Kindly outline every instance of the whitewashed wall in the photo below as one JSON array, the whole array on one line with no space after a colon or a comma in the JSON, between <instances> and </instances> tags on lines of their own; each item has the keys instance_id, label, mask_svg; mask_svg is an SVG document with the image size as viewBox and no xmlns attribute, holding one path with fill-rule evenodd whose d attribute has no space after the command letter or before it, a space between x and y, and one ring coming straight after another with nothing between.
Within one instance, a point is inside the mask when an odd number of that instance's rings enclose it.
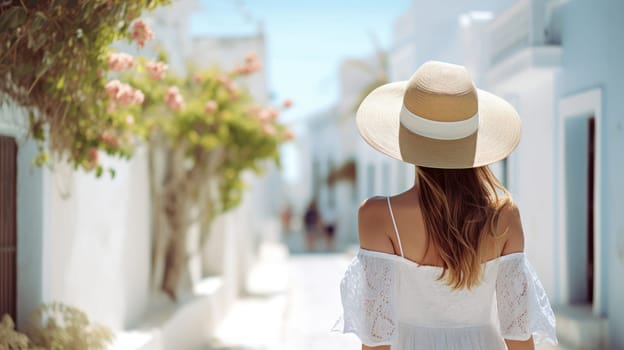
<instances>
[{"instance_id":1,"label":"whitewashed wall","mask_svg":"<svg viewBox=\"0 0 624 350\"><path fill-rule=\"evenodd\" d=\"M6 105L0 111L0 133L15 137L18 144L18 170L17 183L18 205L18 326L23 327L32 311L41 303L59 301L82 308L95 320L115 329L121 329L137 321L143 313L147 297L148 262L150 248L149 229L149 215L150 206L147 189L147 168L144 155L141 151L132 162L116 161L109 162L118 170L118 178L96 180L94 175L70 171L66 166L56 165L55 173L32 165L37 149L33 141L26 138L25 115L22 110Z\"/></svg>"},{"instance_id":2,"label":"whitewashed wall","mask_svg":"<svg viewBox=\"0 0 624 350\"><path fill-rule=\"evenodd\" d=\"M530 79L530 75L524 79L519 79L513 86L513 92L491 86L493 92L505 98L515 106L521 116L522 124L522 140L517 148L508 159L508 188L520 209L525 235L525 249L537 271L547 292L553 297L553 301L556 302L556 280L554 263L556 248L554 190L554 173L555 169L554 152L555 118L553 101L554 97L554 83L552 78Z\"/></svg>"},{"instance_id":3,"label":"whitewashed wall","mask_svg":"<svg viewBox=\"0 0 624 350\"><path fill-rule=\"evenodd\" d=\"M97 180L93 173L74 172L64 165L57 164L53 172L46 172L44 184L44 253L43 257L44 289L43 299L47 302L60 301L80 308L95 320L116 330L124 329L137 323L143 314L149 299L150 254L151 250L150 219L150 203L146 153L140 149L131 161L104 159L104 163L114 166L118 174L112 179L106 175Z\"/></svg>"}]
</instances>

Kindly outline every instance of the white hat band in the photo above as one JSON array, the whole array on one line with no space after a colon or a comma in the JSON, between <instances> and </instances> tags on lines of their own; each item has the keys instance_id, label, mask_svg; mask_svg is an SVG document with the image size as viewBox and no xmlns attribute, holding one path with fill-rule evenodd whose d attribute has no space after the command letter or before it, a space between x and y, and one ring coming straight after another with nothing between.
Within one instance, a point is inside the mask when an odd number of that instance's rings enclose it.
<instances>
[{"instance_id":1,"label":"white hat band","mask_svg":"<svg viewBox=\"0 0 624 350\"><path fill-rule=\"evenodd\" d=\"M424 118L412 113L403 104L400 114L400 121L403 126L412 132L428 138L443 140L454 140L466 137L478 130L479 120L478 112L473 116L465 120L452 122L444 122L436 121Z\"/></svg>"}]
</instances>

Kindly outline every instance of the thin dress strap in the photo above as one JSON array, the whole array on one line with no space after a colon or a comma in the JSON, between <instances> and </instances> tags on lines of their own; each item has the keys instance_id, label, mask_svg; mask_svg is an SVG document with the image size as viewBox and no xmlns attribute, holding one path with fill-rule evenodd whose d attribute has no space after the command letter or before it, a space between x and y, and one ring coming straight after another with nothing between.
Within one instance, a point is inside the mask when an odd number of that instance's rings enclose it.
<instances>
[{"instance_id":1,"label":"thin dress strap","mask_svg":"<svg viewBox=\"0 0 624 350\"><path fill-rule=\"evenodd\" d=\"M390 214L394 228L396 234L397 240L399 246L401 257L404 257L403 252L400 236L398 230L393 212L390 200L390 197L387 197L387 202Z\"/></svg>"}]
</instances>

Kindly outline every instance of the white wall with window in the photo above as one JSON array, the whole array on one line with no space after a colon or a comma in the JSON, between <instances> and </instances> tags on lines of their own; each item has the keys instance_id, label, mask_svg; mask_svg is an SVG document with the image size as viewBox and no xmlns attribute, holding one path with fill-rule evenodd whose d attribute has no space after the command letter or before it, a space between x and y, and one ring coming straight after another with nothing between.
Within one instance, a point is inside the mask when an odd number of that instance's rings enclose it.
<instances>
[{"instance_id":1,"label":"white wall with window","mask_svg":"<svg viewBox=\"0 0 624 350\"><path fill-rule=\"evenodd\" d=\"M493 43L492 64L487 74L487 82L495 92L509 95L523 118L523 140L515 154L509 159L508 170L510 187L521 207L528 251L556 308L560 340L566 345L589 348L624 348L624 339L619 331L624 324L624 285L619 277L624 273L624 240L617 233L624 224L617 212L618 194L624 192L624 183L618 175L622 161L622 125L624 121L624 111L617 101L624 91L620 77L624 73L618 62L624 58L624 45L614 37L624 30L623 24L612 13L622 13L624 4L617 1L608 1L592 4L580 1L554 1L526 0L517 2L493 21L490 31L500 33L510 29L517 33L525 32L524 41L505 42L503 36ZM518 22L523 16L528 20Z\"/></svg>"}]
</instances>

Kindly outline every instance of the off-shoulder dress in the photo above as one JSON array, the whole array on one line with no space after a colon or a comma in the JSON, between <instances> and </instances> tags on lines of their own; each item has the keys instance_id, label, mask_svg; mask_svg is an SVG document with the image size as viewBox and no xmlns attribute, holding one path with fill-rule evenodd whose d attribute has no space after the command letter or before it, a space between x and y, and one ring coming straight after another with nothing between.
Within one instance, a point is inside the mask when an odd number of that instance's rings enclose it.
<instances>
[{"instance_id":1,"label":"off-shoulder dress","mask_svg":"<svg viewBox=\"0 0 624 350\"><path fill-rule=\"evenodd\" d=\"M391 345L392 350L499 350L507 349L503 339L525 340L532 336L536 343L548 342L556 345L555 318L545 291L529 261L524 253L515 253L498 257L483 264L482 282L472 289L453 290L442 280L437 280L442 268L434 266L420 265L404 257L390 202L388 202L400 249L400 256L361 248L346 271L340 285L343 313L333 328L334 331L357 334L362 343L370 346Z\"/></svg>"}]
</instances>

